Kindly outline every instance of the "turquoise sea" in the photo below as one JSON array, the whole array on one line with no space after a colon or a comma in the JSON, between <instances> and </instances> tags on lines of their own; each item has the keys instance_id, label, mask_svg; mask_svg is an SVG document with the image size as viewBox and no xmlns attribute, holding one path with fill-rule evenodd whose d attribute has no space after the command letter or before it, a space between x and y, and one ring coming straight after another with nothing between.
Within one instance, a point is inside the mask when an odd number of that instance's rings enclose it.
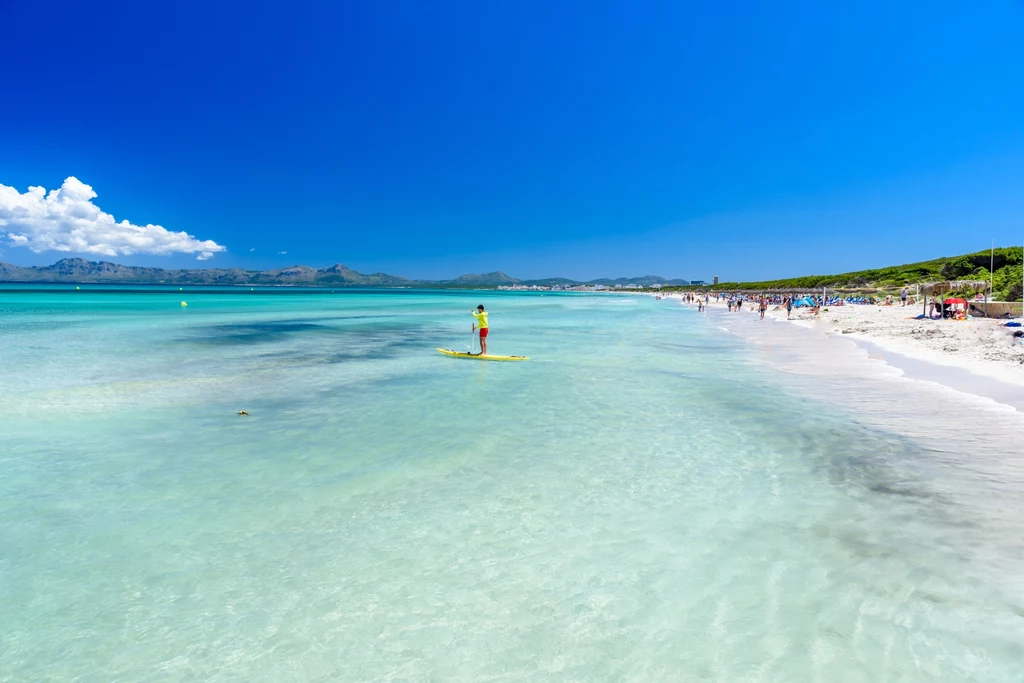
<instances>
[{"instance_id":1,"label":"turquoise sea","mask_svg":"<svg viewBox=\"0 0 1024 683\"><path fill-rule=\"evenodd\" d=\"M692 309L648 297L404 291L195 290L5 287L0 296L0 681L492 681L1024 681L1024 481L1021 414L995 404L901 377L849 346L823 346L794 326ZM531 356L526 363L490 363L442 357L434 347L468 348L472 308L480 302L491 312L490 352Z\"/></svg>"}]
</instances>

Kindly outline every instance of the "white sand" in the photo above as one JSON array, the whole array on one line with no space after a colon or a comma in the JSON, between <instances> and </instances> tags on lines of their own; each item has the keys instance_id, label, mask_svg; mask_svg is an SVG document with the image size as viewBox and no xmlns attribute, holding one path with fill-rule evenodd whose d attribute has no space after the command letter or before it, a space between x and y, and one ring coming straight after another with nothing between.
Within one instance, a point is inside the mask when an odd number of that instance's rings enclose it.
<instances>
[{"instance_id":1,"label":"white sand","mask_svg":"<svg viewBox=\"0 0 1024 683\"><path fill-rule=\"evenodd\" d=\"M913 319L922 312L919 306L844 305L830 308L817 318L807 309L793 309L791 322L815 329L826 335L842 335L866 341L886 351L935 364L965 369L977 375L1024 387L1024 344L1012 337L1013 328L1003 327L1004 321L977 319L964 321ZM766 316L786 322L786 309L771 306ZM747 302L739 316L757 316L756 305ZM712 298L710 306L716 309L726 310L724 301L716 304Z\"/></svg>"},{"instance_id":2,"label":"white sand","mask_svg":"<svg viewBox=\"0 0 1024 683\"><path fill-rule=\"evenodd\" d=\"M916 307L888 307L855 305L830 308L817 319L803 311L796 317L811 323L817 329L828 334L841 334L863 339L885 350L936 364L962 368L978 375L994 378L1024 387L1024 345L1012 337L1012 330L995 320L976 319L967 321L914 319L921 311ZM785 319L785 310L769 312L773 317Z\"/></svg>"}]
</instances>

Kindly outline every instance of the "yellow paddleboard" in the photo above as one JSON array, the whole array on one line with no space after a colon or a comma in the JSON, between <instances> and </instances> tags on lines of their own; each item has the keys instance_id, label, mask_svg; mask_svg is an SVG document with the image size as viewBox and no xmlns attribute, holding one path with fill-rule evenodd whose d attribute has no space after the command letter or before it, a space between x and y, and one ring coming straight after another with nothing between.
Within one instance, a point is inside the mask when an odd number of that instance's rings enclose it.
<instances>
[{"instance_id":1,"label":"yellow paddleboard","mask_svg":"<svg viewBox=\"0 0 1024 683\"><path fill-rule=\"evenodd\" d=\"M440 353L454 357L494 361L525 361L530 359L524 356L508 356L486 355L473 354L464 352L459 352L447 349L437 348Z\"/></svg>"}]
</instances>

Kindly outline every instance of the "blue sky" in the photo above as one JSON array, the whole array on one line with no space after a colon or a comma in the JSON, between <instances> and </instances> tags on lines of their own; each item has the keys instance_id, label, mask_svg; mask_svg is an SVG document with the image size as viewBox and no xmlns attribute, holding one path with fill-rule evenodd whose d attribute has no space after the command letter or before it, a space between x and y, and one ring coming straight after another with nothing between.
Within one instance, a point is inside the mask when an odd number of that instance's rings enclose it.
<instances>
[{"instance_id":1,"label":"blue sky","mask_svg":"<svg viewBox=\"0 0 1024 683\"><path fill-rule=\"evenodd\" d=\"M930 258L1024 241L1024 1L980 2L583 2L170 3L69 3L61 7L2 2L4 86L0 91L0 177L8 202L32 202L48 223L0 227L0 261L40 265L68 255L169 267L204 265L254 267L343 263L357 269L432 278L501 269L517 277L662 275L666 277L746 279L848 270ZM97 206L120 221L166 228L126 253L97 230L66 234L70 214L88 222L78 201ZM26 193L30 185L56 191L70 175L93 188L96 198L70 191L59 216ZM192 234L191 247L165 231ZM70 244L82 249L64 254L49 247Z\"/></svg>"}]
</instances>

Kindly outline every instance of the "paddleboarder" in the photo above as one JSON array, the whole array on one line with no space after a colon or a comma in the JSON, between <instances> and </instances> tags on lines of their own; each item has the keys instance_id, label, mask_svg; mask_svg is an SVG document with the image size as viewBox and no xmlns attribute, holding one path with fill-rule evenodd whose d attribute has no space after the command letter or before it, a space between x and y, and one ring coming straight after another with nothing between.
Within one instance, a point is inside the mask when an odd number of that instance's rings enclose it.
<instances>
[{"instance_id":1,"label":"paddleboarder","mask_svg":"<svg viewBox=\"0 0 1024 683\"><path fill-rule=\"evenodd\" d=\"M477 310L471 312L475 320L473 324L473 331L479 330L479 337L481 350L479 355L487 355L487 345L486 340L489 330L488 315L485 311L483 305L478 305Z\"/></svg>"}]
</instances>

